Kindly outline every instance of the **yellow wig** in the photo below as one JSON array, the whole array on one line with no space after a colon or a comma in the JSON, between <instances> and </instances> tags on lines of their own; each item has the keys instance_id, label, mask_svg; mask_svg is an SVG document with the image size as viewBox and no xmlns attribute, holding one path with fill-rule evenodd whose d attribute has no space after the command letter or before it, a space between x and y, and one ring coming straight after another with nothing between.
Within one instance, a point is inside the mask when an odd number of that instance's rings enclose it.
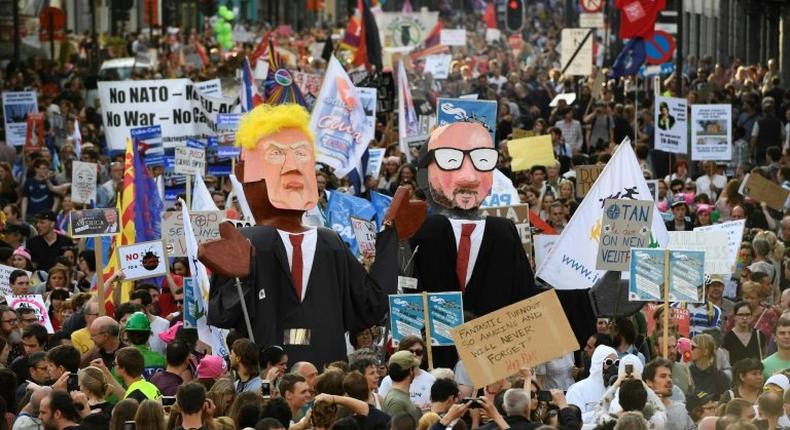
<instances>
[{"instance_id":1,"label":"yellow wig","mask_svg":"<svg viewBox=\"0 0 790 430\"><path fill-rule=\"evenodd\" d=\"M258 141L262 138L276 133L286 128L297 128L308 137L311 143L314 143L314 136L310 128L310 115L303 107L297 104L286 104L273 106L265 104L261 104L242 116L236 136L236 145L249 149L255 149Z\"/></svg>"}]
</instances>

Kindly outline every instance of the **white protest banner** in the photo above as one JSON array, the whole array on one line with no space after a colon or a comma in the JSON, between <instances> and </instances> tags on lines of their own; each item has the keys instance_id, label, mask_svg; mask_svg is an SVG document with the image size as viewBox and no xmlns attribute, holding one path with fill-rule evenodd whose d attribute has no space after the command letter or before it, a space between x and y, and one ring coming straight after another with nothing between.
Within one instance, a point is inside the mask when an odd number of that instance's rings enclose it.
<instances>
[{"instance_id":1,"label":"white protest banner","mask_svg":"<svg viewBox=\"0 0 790 430\"><path fill-rule=\"evenodd\" d=\"M601 233L604 201L608 198L639 200L648 200L652 198L641 170L639 163L629 140L625 139L619 146L561 234L556 246L552 249L543 264L538 267L536 275L554 288L566 290L586 289L591 287L604 275L605 271L595 270L599 238ZM659 246L665 246L669 241L665 224L659 216L654 216L651 225L651 243L657 242Z\"/></svg>"},{"instance_id":2,"label":"white protest banner","mask_svg":"<svg viewBox=\"0 0 790 430\"><path fill-rule=\"evenodd\" d=\"M500 309L456 327L450 330L455 345L474 386L482 387L507 378L519 372L523 368L535 366L576 350L579 346L558 298L555 290L551 289L543 293Z\"/></svg>"},{"instance_id":3,"label":"white protest banner","mask_svg":"<svg viewBox=\"0 0 790 430\"><path fill-rule=\"evenodd\" d=\"M83 162L74 160L72 166L71 200L75 203L89 204L96 201L97 183L97 164L93 163Z\"/></svg>"},{"instance_id":4,"label":"white protest banner","mask_svg":"<svg viewBox=\"0 0 790 430\"><path fill-rule=\"evenodd\" d=\"M386 148L368 148L368 163L366 171L366 174L373 176L374 178L378 178L383 161Z\"/></svg>"},{"instance_id":5,"label":"white protest banner","mask_svg":"<svg viewBox=\"0 0 790 430\"><path fill-rule=\"evenodd\" d=\"M189 79L165 79L161 80L122 81L98 82L98 90L103 112L103 118L110 149L121 150L125 148L125 141L130 134L130 129L152 125L161 125L164 147L171 148L182 145L190 137L204 140L217 134L216 123L218 113L230 113L238 103L238 98L227 98L208 96L200 92L197 87ZM216 94L218 86L210 82L203 87L211 94Z\"/></svg>"},{"instance_id":6,"label":"white protest banner","mask_svg":"<svg viewBox=\"0 0 790 430\"><path fill-rule=\"evenodd\" d=\"M654 132L655 149L667 152L685 154L687 153L687 135L688 131L687 122L687 101L683 98L656 97L654 119L655 123Z\"/></svg>"},{"instance_id":7,"label":"white protest banner","mask_svg":"<svg viewBox=\"0 0 790 430\"><path fill-rule=\"evenodd\" d=\"M438 12L431 12L426 9L416 12L407 13L401 12L382 12L374 13L382 47L413 47L425 40L436 24L438 19Z\"/></svg>"},{"instance_id":8,"label":"white protest banner","mask_svg":"<svg viewBox=\"0 0 790 430\"><path fill-rule=\"evenodd\" d=\"M13 293L10 282L10 276L12 272L19 269L10 266L0 265L0 294L6 296L13 295ZM31 272L25 271L30 279L30 275L31 277Z\"/></svg>"},{"instance_id":9,"label":"white protest banner","mask_svg":"<svg viewBox=\"0 0 790 430\"><path fill-rule=\"evenodd\" d=\"M449 69L452 58L452 56L450 55L439 54L441 55L432 55L425 57L424 73L430 73L434 79L446 79L449 74Z\"/></svg>"},{"instance_id":10,"label":"white protest banner","mask_svg":"<svg viewBox=\"0 0 790 430\"><path fill-rule=\"evenodd\" d=\"M653 211L656 202L652 200L605 199L604 216L600 235L599 250L595 269L602 270L625 271L629 270L630 248L646 248L650 241L650 227L652 223Z\"/></svg>"},{"instance_id":11,"label":"white protest banner","mask_svg":"<svg viewBox=\"0 0 790 430\"><path fill-rule=\"evenodd\" d=\"M361 255L371 257L375 256L376 248L376 226L374 222L351 216L350 219L351 225L354 232Z\"/></svg>"},{"instance_id":12,"label":"white protest banner","mask_svg":"<svg viewBox=\"0 0 790 430\"><path fill-rule=\"evenodd\" d=\"M201 176L204 174L206 162L205 157L205 150L203 149L188 147L177 147L175 150L175 164L174 168L175 174L179 174L197 176Z\"/></svg>"},{"instance_id":13,"label":"white protest banner","mask_svg":"<svg viewBox=\"0 0 790 430\"><path fill-rule=\"evenodd\" d=\"M184 224L183 215L181 211L167 211L162 213L161 231L167 253L171 257L180 257L187 256L187 246L185 241ZM222 211L190 211L189 213L192 226L192 230L198 245L207 242L219 239L219 225L224 220L225 216Z\"/></svg>"},{"instance_id":14,"label":"white protest banner","mask_svg":"<svg viewBox=\"0 0 790 430\"><path fill-rule=\"evenodd\" d=\"M127 281L162 276L166 275L168 270L168 262L163 241L156 240L117 247L119 264L121 270L125 273Z\"/></svg>"},{"instance_id":15,"label":"white protest banner","mask_svg":"<svg viewBox=\"0 0 790 430\"><path fill-rule=\"evenodd\" d=\"M43 300L42 295L37 294L35 295L23 295L19 296L7 295L5 297L7 305L13 309L16 310L27 308L33 309L40 325L46 328L48 334L53 334L54 330L50 320L47 307Z\"/></svg>"},{"instance_id":16,"label":"white protest banner","mask_svg":"<svg viewBox=\"0 0 790 430\"><path fill-rule=\"evenodd\" d=\"M695 104L691 106L691 150L692 160L719 160L728 161L732 159L732 107L728 104L702 105Z\"/></svg>"},{"instance_id":17,"label":"white protest banner","mask_svg":"<svg viewBox=\"0 0 790 430\"><path fill-rule=\"evenodd\" d=\"M737 261L738 253L744 232L746 220L736 220L733 221L701 227L694 228L694 231L708 232L715 231L724 231L727 235L727 248L728 258L727 262L730 270L721 274L734 273L735 271L735 265Z\"/></svg>"},{"instance_id":18,"label":"white protest banner","mask_svg":"<svg viewBox=\"0 0 790 430\"><path fill-rule=\"evenodd\" d=\"M5 129L5 135L6 143L13 146L21 146L25 144L27 128L27 115L38 111L37 99L37 95L35 91L23 91L21 92L2 92L2 99Z\"/></svg>"},{"instance_id":19,"label":"white protest banner","mask_svg":"<svg viewBox=\"0 0 790 430\"><path fill-rule=\"evenodd\" d=\"M533 236L534 250L534 257L535 267L541 267L544 261L545 261L551 250L555 245L560 236L558 235L538 234Z\"/></svg>"},{"instance_id":20,"label":"white protest banner","mask_svg":"<svg viewBox=\"0 0 790 430\"><path fill-rule=\"evenodd\" d=\"M593 54L593 43L594 37L590 34L593 30L582 28L564 28L561 33L561 63L564 75L579 75L586 76L592 74Z\"/></svg>"},{"instance_id":21,"label":"white protest banner","mask_svg":"<svg viewBox=\"0 0 790 430\"><path fill-rule=\"evenodd\" d=\"M518 193L511 180L499 170L495 169L491 191L481 204L480 207L483 208L514 205L520 203Z\"/></svg>"},{"instance_id":22,"label":"white protest banner","mask_svg":"<svg viewBox=\"0 0 790 430\"><path fill-rule=\"evenodd\" d=\"M462 29L442 29L440 32L440 44L446 46L466 46L466 30Z\"/></svg>"},{"instance_id":23,"label":"white protest banner","mask_svg":"<svg viewBox=\"0 0 790 430\"><path fill-rule=\"evenodd\" d=\"M670 231L668 248L675 250L693 250L705 252L705 273L709 275L712 274L727 274L731 273L732 264L729 263L729 255L728 236L725 231L703 231L695 230L693 231Z\"/></svg>"},{"instance_id":24,"label":"white protest banner","mask_svg":"<svg viewBox=\"0 0 790 430\"><path fill-rule=\"evenodd\" d=\"M560 101L565 101L566 105L570 106L577 98L575 93L562 93L556 95L552 100L549 105L551 107L557 107Z\"/></svg>"}]
</instances>

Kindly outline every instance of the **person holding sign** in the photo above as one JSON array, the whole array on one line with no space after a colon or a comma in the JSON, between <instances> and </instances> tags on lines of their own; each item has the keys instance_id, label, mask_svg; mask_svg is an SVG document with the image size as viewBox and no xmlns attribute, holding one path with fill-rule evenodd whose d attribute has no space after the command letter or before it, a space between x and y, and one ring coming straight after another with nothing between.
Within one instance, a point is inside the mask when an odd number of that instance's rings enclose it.
<instances>
[{"instance_id":1,"label":"person holding sign","mask_svg":"<svg viewBox=\"0 0 790 430\"><path fill-rule=\"evenodd\" d=\"M336 233L330 229L309 227L302 224L302 214L316 205L318 198L316 181L314 138L309 128L309 115L301 106L287 104L278 106L260 105L242 117L236 140L242 147L241 162L236 165L236 174L241 180L257 225L239 230L227 223L220 224L221 239L201 244L198 255L201 261L215 273L209 296L208 323L223 328L236 328L261 345L283 345L291 362L307 361L319 366L346 358L345 331L356 332L378 323L388 310L387 294L395 293L397 274L397 239L393 229L386 229L377 235L376 260L369 275ZM245 280L243 288L237 279Z\"/></svg>"},{"instance_id":2,"label":"person holding sign","mask_svg":"<svg viewBox=\"0 0 790 430\"><path fill-rule=\"evenodd\" d=\"M514 223L509 219L491 216L480 218L479 207L491 190L498 155L488 131L478 123L458 122L437 128L431 135L419 165L428 171L427 184L434 210L410 241L413 250L414 272L418 290L430 292L462 291L464 310L478 317L528 297L534 289L533 273ZM456 352L448 348L438 348L434 359L437 367L453 367L456 363Z\"/></svg>"}]
</instances>

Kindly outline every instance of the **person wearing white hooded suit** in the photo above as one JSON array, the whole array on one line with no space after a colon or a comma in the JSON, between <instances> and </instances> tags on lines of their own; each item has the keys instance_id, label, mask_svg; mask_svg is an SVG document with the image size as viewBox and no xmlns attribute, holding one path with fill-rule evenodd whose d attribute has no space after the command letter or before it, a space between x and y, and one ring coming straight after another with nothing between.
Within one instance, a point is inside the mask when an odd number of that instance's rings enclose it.
<instances>
[{"instance_id":1,"label":"person wearing white hooded suit","mask_svg":"<svg viewBox=\"0 0 790 430\"><path fill-rule=\"evenodd\" d=\"M603 345L597 346L592 355L590 367L590 376L570 386L566 394L566 399L569 404L576 405L581 411L584 424L595 424L595 409L601 399L606 391L604 380L605 363L608 358L611 363L618 359L617 351L610 347Z\"/></svg>"},{"instance_id":2,"label":"person wearing white hooded suit","mask_svg":"<svg viewBox=\"0 0 790 430\"><path fill-rule=\"evenodd\" d=\"M627 378L642 379L641 375L644 367L640 358L631 354L627 354L620 359L618 371L618 380L609 387L603 395L595 409L595 420L596 424L602 424L608 421L615 419L623 410L619 402L619 384ZM650 422L650 428L659 429L665 429L667 419L666 408L654 391L645 384L645 389L647 393L647 401L643 412L644 417ZM626 369L629 364L633 367L630 376L626 374Z\"/></svg>"}]
</instances>

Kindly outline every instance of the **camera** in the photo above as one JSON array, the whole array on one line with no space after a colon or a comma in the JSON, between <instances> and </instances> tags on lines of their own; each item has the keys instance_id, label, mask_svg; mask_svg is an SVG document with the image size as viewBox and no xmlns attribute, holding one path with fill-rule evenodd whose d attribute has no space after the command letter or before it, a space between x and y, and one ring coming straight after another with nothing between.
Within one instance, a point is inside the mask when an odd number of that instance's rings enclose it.
<instances>
[{"instance_id":1,"label":"camera","mask_svg":"<svg viewBox=\"0 0 790 430\"><path fill-rule=\"evenodd\" d=\"M131 420L129 421L125 421L123 426L123 430L135 430L136 426L136 425L135 421Z\"/></svg>"},{"instance_id":2,"label":"camera","mask_svg":"<svg viewBox=\"0 0 790 430\"><path fill-rule=\"evenodd\" d=\"M626 364L625 367L625 372L627 377L631 377L631 376L633 372L633 364Z\"/></svg>"},{"instance_id":3,"label":"camera","mask_svg":"<svg viewBox=\"0 0 790 430\"><path fill-rule=\"evenodd\" d=\"M70 373L70 374L67 381L67 388L69 392L74 391L78 391L81 389L79 388L78 375L75 373Z\"/></svg>"},{"instance_id":4,"label":"camera","mask_svg":"<svg viewBox=\"0 0 790 430\"><path fill-rule=\"evenodd\" d=\"M176 397L174 396L162 396L161 398L161 402L163 406L171 406L175 404L176 402Z\"/></svg>"},{"instance_id":5,"label":"camera","mask_svg":"<svg viewBox=\"0 0 790 430\"><path fill-rule=\"evenodd\" d=\"M541 390L537 392L537 397L538 401L543 402L551 402L552 400L552 396L550 391L546 390Z\"/></svg>"}]
</instances>

